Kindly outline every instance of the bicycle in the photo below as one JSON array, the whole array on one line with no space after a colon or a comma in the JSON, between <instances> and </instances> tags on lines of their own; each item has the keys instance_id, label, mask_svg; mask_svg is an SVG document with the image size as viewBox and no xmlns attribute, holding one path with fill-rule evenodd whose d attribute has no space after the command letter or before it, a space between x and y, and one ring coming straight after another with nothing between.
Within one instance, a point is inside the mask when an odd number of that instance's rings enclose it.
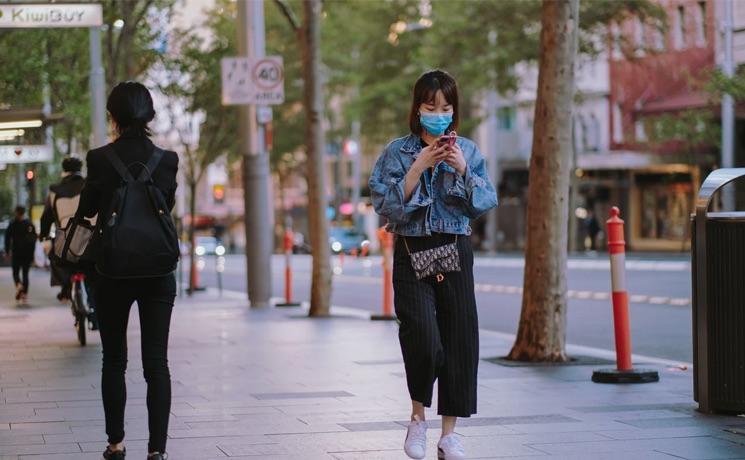
<instances>
[{"instance_id":1,"label":"bicycle","mask_svg":"<svg viewBox=\"0 0 745 460\"><path fill-rule=\"evenodd\" d=\"M71 308L75 321L75 326L78 340L81 346L85 346L87 342L86 332L89 327L92 330L97 330L97 322L94 308L88 303L88 294L85 283L85 275L82 273L74 273L71 278L72 285L71 290Z\"/></svg>"}]
</instances>

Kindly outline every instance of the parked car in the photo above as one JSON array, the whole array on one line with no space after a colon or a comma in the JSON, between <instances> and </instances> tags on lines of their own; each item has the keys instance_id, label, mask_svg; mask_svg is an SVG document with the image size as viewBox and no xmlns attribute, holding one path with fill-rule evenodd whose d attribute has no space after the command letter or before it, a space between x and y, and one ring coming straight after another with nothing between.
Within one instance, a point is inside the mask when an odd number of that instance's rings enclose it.
<instances>
[{"instance_id":1,"label":"parked car","mask_svg":"<svg viewBox=\"0 0 745 460\"><path fill-rule=\"evenodd\" d=\"M212 255L223 256L226 252L224 245L216 238L212 236L197 236L195 239L195 253L197 256Z\"/></svg>"},{"instance_id":2,"label":"parked car","mask_svg":"<svg viewBox=\"0 0 745 460\"><path fill-rule=\"evenodd\" d=\"M333 253L338 254L342 253L349 254L355 252L359 254L365 253L365 249L369 246L370 242L365 234L350 228L334 227L329 229L329 242Z\"/></svg>"}]
</instances>

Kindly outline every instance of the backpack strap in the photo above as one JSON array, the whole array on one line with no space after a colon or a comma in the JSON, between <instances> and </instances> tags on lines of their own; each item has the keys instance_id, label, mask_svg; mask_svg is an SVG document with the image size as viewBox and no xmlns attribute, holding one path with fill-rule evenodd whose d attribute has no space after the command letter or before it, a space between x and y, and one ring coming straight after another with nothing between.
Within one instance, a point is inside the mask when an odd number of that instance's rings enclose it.
<instances>
[{"instance_id":1,"label":"backpack strap","mask_svg":"<svg viewBox=\"0 0 745 460\"><path fill-rule=\"evenodd\" d=\"M157 167L161 160L164 155L164 151L158 147L154 145L154 150L137 179L139 182L144 182L152 180L152 173Z\"/></svg>"},{"instance_id":2,"label":"backpack strap","mask_svg":"<svg viewBox=\"0 0 745 460\"><path fill-rule=\"evenodd\" d=\"M105 148L105 154L110 163L125 182L133 182L135 179L128 170L128 169L119 157L116 152L112 144L108 144Z\"/></svg>"}]
</instances>

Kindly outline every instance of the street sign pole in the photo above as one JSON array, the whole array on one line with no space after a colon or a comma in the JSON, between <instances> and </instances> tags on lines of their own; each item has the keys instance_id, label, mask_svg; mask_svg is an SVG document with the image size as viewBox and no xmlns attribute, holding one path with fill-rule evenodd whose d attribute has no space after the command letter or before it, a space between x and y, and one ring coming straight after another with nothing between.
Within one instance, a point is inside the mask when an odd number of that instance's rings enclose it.
<instances>
[{"instance_id":1,"label":"street sign pole","mask_svg":"<svg viewBox=\"0 0 745 460\"><path fill-rule=\"evenodd\" d=\"M241 154L243 159L245 245L248 294L251 308L269 307L272 291L272 273L271 264L273 228L273 219L269 194L269 163L264 140L264 126L259 124L256 116L257 105L240 105L239 129ZM264 13L262 1L238 0L238 55L244 57L264 57Z\"/></svg>"},{"instance_id":2,"label":"street sign pole","mask_svg":"<svg viewBox=\"0 0 745 460\"><path fill-rule=\"evenodd\" d=\"M105 145L107 140L106 118L105 105L105 86L104 71L102 63L101 38L99 26L89 27L90 53L90 60L91 64L90 77L91 105L91 114L93 141L93 147L99 147Z\"/></svg>"},{"instance_id":3,"label":"street sign pole","mask_svg":"<svg viewBox=\"0 0 745 460\"><path fill-rule=\"evenodd\" d=\"M731 94L725 93L722 95L721 110L722 129L721 166L724 168L734 168L734 102ZM731 79L734 75L733 52L733 0L724 0L723 29L723 51L722 72L727 77ZM722 190L722 202L725 211L735 211L735 197L733 184L730 184Z\"/></svg>"},{"instance_id":4,"label":"street sign pole","mask_svg":"<svg viewBox=\"0 0 745 460\"><path fill-rule=\"evenodd\" d=\"M361 198L361 158L362 154L361 147L361 134L360 136L361 127L359 119L352 122L352 141L355 147L354 151L350 152L352 161L352 188L351 201L353 208L353 218L354 226L357 231L361 231L363 226L359 209Z\"/></svg>"}]
</instances>

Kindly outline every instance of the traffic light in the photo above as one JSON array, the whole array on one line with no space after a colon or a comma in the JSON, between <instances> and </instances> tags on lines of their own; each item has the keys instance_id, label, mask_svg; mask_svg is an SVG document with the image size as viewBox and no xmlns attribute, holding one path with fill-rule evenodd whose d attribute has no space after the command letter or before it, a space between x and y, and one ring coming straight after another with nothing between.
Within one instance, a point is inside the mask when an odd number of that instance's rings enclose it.
<instances>
[{"instance_id":1,"label":"traffic light","mask_svg":"<svg viewBox=\"0 0 745 460\"><path fill-rule=\"evenodd\" d=\"M28 188L32 188L34 184L34 179L35 175L34 170L30 169L28 170L27 170L25 174L26 180L26 185Z\"/></svg>"},{"instance_id":2,"label":"traffic light","mask_svg":"<svg viewBox=\"0 0 745 460\"><path fill-rule=\"evenodd\" d=\"M213 186L213 200L214 204L222 204L224 203L225 195L225 185L223 184L216 184L214 185Z\"/></svg>"}]
</instances>

